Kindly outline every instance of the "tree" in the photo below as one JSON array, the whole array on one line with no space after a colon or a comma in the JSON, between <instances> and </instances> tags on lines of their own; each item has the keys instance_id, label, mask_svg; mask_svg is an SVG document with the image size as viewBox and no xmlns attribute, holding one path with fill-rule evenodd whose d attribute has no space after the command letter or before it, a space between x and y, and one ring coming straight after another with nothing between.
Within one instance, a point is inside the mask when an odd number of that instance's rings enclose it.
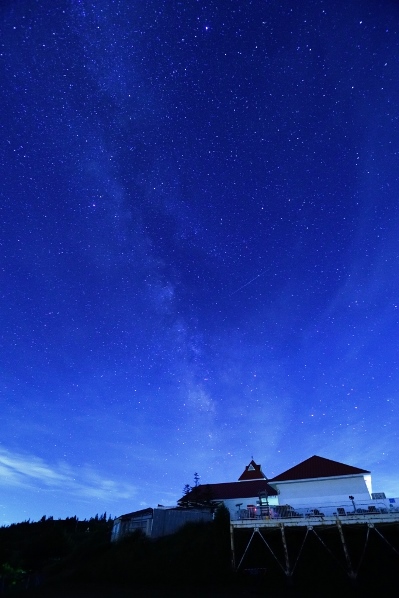
<instances>
[{"instance_id":1,"label":"tree","mask_svg":"<svg viewBox=\"0 0 399 598\"><path fill-rule=\"evenodd\" d=\"M183 495L186 496L191 492L192 488L189 484L185 484L183 490Z\"/></svg>"}]
</instances>

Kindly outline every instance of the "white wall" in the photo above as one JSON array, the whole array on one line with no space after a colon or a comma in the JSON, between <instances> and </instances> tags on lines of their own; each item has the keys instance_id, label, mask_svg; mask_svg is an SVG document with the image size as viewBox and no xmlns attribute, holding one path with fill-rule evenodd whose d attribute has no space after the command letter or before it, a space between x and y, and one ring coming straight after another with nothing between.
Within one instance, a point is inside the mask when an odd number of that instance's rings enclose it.
<instances>
[{"instance_id":1,"label":"white wall","mask_svg":"<svg viewBox=\"0 0 399 598\"><path fill-rule=\"evenodd\" d=\"M287 504L294 505L309 505L314 506L326 504L338 504L343 501L348 502L349 495L354 496L355 500L369 500L371 499L366 482L362 474L357 476L349 476L330 478L305 480L288 482L276 482L274 485L279 492L278 499L278 504L283 505Z\"/></svg>"}]
</instances>

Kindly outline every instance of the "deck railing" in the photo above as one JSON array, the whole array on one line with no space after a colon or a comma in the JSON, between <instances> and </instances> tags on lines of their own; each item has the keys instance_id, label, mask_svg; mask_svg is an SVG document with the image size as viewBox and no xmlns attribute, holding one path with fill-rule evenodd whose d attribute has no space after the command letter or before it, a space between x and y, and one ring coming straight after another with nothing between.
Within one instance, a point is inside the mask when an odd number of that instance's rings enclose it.
<instances>
[{"instance_id":1,"label":"deck railing","mask_svg":"<svg viewBox=\"0 0 399 598\"><path fill-rule=\"evenodd\" d=\"M245 509L240 509L231 520L261 519L284 519L299 518L318 519L326 517L336 517L341 518L355 516L371 516L380 514L387 515L391 514L397 518L399 513L399 498L391 498L378 500L360 501L355 500L351 501L344 501L339 503L333 504L328 503L302 506L280 505L261 506L257 505L250 506Z\"/></svg>"}]
</instances>

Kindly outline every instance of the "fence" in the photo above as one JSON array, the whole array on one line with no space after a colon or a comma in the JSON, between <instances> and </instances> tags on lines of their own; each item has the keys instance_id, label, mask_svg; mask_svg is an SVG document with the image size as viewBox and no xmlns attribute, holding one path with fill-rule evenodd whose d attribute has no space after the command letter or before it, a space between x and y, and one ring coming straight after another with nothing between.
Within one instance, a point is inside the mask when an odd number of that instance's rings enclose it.
<instances>
[{"instance_id":1,"label":"fence","mask_svg":"<svg viewBox=\"0 0 399 598\"><path fill-rule=\"evenodd\" d=\"M366 516L382 514L386 515L393 514L397 519L399 511L399 498L392 498L379 500L361 501L352 500L335 504L329 503L317 503L312 506L307 505L305 506L277 505L268 506L262 505L252 505L247 508L237 511L236 517L232 517L232 520L261 519L267 520L272 519L311 518L337 517Z\"/></svg>"}]
</instances>

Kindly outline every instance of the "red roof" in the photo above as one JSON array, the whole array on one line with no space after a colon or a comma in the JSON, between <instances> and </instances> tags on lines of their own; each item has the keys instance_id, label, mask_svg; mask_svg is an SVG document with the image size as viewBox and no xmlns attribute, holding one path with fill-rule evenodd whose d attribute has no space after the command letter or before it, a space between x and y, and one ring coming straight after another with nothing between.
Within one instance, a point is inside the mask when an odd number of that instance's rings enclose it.
<instances>
[{"instance_id":1,"label":"red roof","mask_svg":"<svg viewBox=\"0 0 399 598\"><path fill-rule=\"evenodd\" d=\"M259 480L236 482L210 484L204 485L200 485L192 490L179 501L191 501L214 500L249 498L259 496L260 493L266 492L268 496L273 496L277 495L277 491L269 485L265 479L257 479Z\"/></svg>"},{"instance_id":2,"label":"red roof","mask_svg":"<svg viewBox=\"0 0 399 598\"><path fill-rule=\"evenodd\" d=\"M240 481L254 480L259 479L267 479L265 475L262 471L261 469L261 465L256 464L252 459L250 463L246 468L239 478Z\"/></svg>"},{"instance_id":3,"label":"red roof","mask_svg":"<svg viewBox=\"0 0 399 598\"><path fill-rule=\"evenodd\" d=\"M270 483L303 479L310 479L328 477L362 474L369 474L369 471L324 458L315 455L269 480Z\"/></svg>"}]
</instances>

